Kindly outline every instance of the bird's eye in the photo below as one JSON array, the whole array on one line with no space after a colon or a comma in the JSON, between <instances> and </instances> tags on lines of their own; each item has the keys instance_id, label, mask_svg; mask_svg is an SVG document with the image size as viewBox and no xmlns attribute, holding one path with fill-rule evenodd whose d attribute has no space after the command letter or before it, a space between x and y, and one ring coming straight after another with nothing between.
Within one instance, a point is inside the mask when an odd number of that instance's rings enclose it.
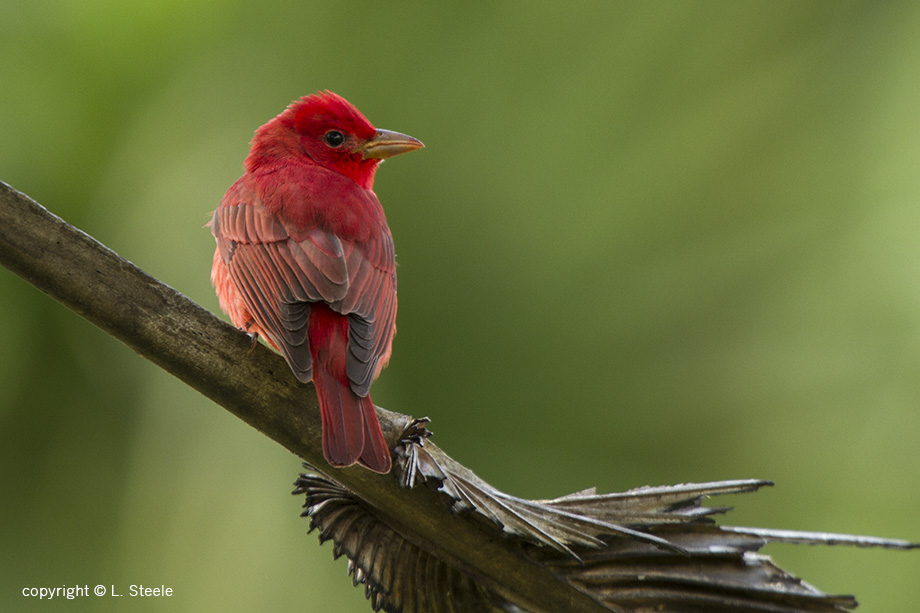
<instances>
[{"instance_id":1,"label":"bird's eye","mask_svg":"<svg viewBox=\"0 0 920 613\"><path fill-rule=\"evenodd\" d=\"M343 133L339 131L335 130L331 130L326 132L323 138L324 141L329 147L334 148L340 147L345 141L345 137Z\"/></svg>"}]
</instances>

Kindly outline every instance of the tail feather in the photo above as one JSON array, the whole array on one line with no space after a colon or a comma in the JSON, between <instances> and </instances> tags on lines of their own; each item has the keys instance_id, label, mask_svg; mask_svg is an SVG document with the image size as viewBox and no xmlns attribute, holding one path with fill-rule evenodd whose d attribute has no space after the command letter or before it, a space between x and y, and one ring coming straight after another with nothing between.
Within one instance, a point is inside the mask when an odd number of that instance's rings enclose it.
<instances>
[{"instance_id":1,"label":"tail feather","mask_svg":"<svg viewBox=\"0 0 920 613\"><path fill-rule=\"evenodd\" d=\"M365 444L364 411L359 398L347 387L342 386L324 367L314 368L313 377L320 405L322 422L322 443L324 455L330 464L337 467L349 466L355 463L362 454Z\"/></svg>"},{"instance_id":2,"label":"tail feather","mask_svg":"<svg viewBox=\"0 0 920 613\"><path fill-rule=\"evenodd\" d=\"M371 470L382 473L388 473L391 467L390 451L383 436L373 403L369 395L359 396L352 388L347 372L346 357L348 353L349 331L348 318L332 311L326 304L316 303L311 305L309 324L309 341L312 359L313 379L320 405L322 421L322 436L324 456L331 465L339 467L349 466L359 462Z\"/></svg>"},{"instance_id":3,"label":"tail feather","mask_svg":"<svg viewBox=\"0 0 920 613\"><path fill-rule=\"evenodd\" d=\"M350 466L357 462L376 472L387 473L391 468L390 452L382 432L373 403L369 395L363 398L354 393L349 386L340 384L325 368L315 365L313 376L321 410L322 424L322 440L324 456L331 465L338 467Z\"/></svg>"},{"instance_id":4,"label":"tail feather","mask_svg":"<svg viewBox=\"0 0 920 613\"><path fill-rule=\"evenodd\" d=\"M388 473L391 468L391 460L390 451L383 435L373 403L369 395L362 398L358 397L363 405L364 447L358 461L370 470L380 473ZM353 393L349 387L348 392Z\"/></svg>"}]
</instances>

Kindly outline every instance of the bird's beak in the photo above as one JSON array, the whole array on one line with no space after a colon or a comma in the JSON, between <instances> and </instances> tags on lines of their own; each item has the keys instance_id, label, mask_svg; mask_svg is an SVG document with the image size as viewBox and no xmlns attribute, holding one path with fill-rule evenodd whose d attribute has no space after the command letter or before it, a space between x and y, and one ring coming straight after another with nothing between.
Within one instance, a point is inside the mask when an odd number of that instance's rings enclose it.
<instances>
[{"instance_id":1,"label":"bird's beak","mask_svg":"<svg viewBox=\"0 0 920 613\"><path fill-rule=\"evenodd\" d=\"M386 159L400 154L409 152L424 147L420 141L410 136L396 132L385 130L378 130L375 136L369 140L359 149L364 159Z\"/></svg>"}]
</instances>

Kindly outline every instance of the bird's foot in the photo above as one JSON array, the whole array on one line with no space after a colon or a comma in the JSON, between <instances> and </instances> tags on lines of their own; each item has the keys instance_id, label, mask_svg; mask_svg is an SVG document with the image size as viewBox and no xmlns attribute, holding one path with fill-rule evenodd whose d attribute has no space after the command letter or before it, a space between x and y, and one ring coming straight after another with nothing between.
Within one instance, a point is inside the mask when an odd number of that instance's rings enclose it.
<instances>
[{"instance_id":1,"label":"bird's foot","mask_svg":"<svg viewBox=\"0 0 920 613\"><path fill-rule=\"evenodd\" d=\"M251 327L255 324L254 320L250 319L250 320L246 322L242 329L246 334L250 336L251 340L251 345L249 351L250 353L254 350L258 343L259 337L259 333L255 331L250 331Z\"/></svg>"}]
</instances>

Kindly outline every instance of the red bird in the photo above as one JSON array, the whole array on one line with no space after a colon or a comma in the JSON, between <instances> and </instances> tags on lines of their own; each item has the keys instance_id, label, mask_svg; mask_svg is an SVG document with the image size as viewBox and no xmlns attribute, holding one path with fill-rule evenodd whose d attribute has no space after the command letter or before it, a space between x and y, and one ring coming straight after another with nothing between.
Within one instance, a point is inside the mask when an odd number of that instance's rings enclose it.
<instances>
[{"instance_id":1,"label":"red bird","mask_svg":"<svg viewBox=\"0 0 920 613\"><path fill-rule=\"evenodd\" d=\"M369 393L371 384L389 360L397 310L395 257L392 237L381 205L372 189L375 172L381 160L423 147L420 141L399 133L376 129L350 102L328 91L301 98L255 132L242 177L229 188L209 224L217 243L211 276L221 306L236 326L263 339L280 351L300 382L314 381L321 411L324 456L332 466L348 466L358 462L376 472L387 473L392 463Z\"/></svg>"}]
</instances>

